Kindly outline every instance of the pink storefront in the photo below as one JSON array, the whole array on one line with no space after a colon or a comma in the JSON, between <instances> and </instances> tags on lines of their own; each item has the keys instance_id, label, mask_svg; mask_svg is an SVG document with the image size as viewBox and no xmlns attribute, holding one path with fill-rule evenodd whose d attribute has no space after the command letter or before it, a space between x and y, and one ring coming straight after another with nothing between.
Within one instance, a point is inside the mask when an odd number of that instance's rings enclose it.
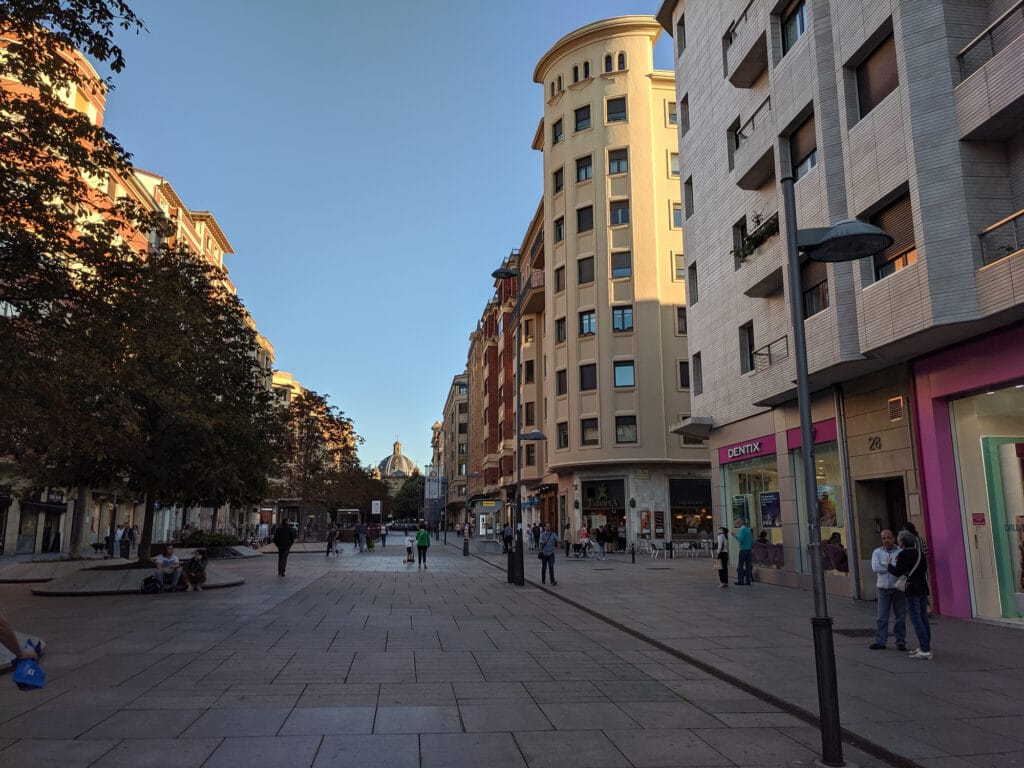
<instances>
[{"instance_id":1,"label":"pink storefront","mask_svg":"<svg viewBox=\"0 0 1024 768\"><path fill-rule=\"evenodd\" d=\"M965 618L979 617L1020 622L1024 613L1024 433L1024 326L1014 326L919 359L913 363L917 454L921 475L927 541L932 556L931 565L935 607L943 614Z\"/></svg>"}]
</instances>

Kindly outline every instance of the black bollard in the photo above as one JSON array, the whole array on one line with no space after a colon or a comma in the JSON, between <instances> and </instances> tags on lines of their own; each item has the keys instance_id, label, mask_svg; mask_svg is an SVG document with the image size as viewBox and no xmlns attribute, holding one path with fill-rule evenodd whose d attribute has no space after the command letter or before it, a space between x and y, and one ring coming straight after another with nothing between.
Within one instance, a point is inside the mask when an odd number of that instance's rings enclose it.
<instances>
[{"instance_id":1,"label":"black bollard","mask_svg":"<svg viewBox=\"0 0 1024 768\"><path fill-rule=\"evenodd\" d=\"M632 564L635 564L635 544L632 544L630 550L631 548L631 560Z\"/></svg>"}]
</instances>

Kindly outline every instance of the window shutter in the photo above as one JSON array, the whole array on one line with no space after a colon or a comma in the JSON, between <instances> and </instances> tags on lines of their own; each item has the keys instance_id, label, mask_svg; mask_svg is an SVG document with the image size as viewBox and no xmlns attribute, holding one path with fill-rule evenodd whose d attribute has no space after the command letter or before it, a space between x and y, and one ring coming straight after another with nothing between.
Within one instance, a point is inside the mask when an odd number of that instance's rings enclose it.
<instances>
[{"instance_id":1,"label":"window shutter","mask_svg":"<svg viewBox=\"0 0 1024 768\"><path fill-rule=\"evenodd\" d=\"M895 51L894 37L890 34L857 69L858 103L861 118L867 114L898 85L898 76Z\"/></svg>"},{"instance_id":2,"label":"window shutter","mask_svg":"<svg viewBox=\"0 0 1024 768\"><path fill-rule=\"evenodd\" d=\"M915 244L912 208L908 192L879 212L871 218L871 223L886 231L894 240L893 245L880 254L875 256L875 266L881 265L907 251L914 248Z\"/></svg>"},{"instance_id":3,"label":"window shutter","mask_svg":"<svg viewBox=\"0 0 1024 768\"><path fill-rule=\"evenodd\" d=\"M797 164L809 155L816 147L815 119L813 113L796 131L791 137L790 141L791 155L791 165L795 168Z\"/></svg>"},{"instance_id":4,"label":"window shutter","mask_svg":"<svg viewBox=\"0 0 1024 768\"><path fill-rule=\"evenodd\" d=\"M827 267L827 263L808 259L801 268L801 276L802 286L804 290L811 288L827 280L828 276Z\"/></svg>"}]
</instances>

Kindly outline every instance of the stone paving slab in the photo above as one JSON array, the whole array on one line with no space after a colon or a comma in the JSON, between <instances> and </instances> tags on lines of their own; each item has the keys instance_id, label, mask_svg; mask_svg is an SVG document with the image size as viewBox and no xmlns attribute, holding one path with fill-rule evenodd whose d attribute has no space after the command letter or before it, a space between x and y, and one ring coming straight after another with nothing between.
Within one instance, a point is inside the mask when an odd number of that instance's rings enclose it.
<instances>
[{"instance_id":1,"label":"stone paving slab","mask_svg":"<svg viewBox=\"0 0 1024 768\"><path fill-rule=\"evenodd\" d=\"M814 707L814 687L808 690L809 594L781 588L752 587L745 597L709 584L710 574L668 561L667 570L649 571L611 557L598 569L558 561L560 592L508 585L501 570L454 547L431 546L429 571L409 570L397 551L336 558L302 557L290 560L286 579L277 577L275 558L254 558L231 565L245 582L236 589L128 600L122 595L99 595L90 600L33 597L30 585L0 585L3 611L21 626L48 637L47 689L23 694L0 677L0 766L152 765L169 754L182 766L474 766L644 766L651 768L749 765L770 768L813 760L821 743L816 729L755 691L722 679L724 672L744 678L804 706ZM890 747L928 747L927 755L888 762L846 744L845 754L863 768L923 765L945 768L1012 764L1018 757L1020 678L1013 654L1020 634L984 635L980 646L1001 657L972 683L974 665L946 662L947 656L971 660L970 631L959 644L944 619L936 623L937 660L925 670L891 654L885 665L855 640L837 637L842 712L859 699L861 719L843 723ZM878 707L869 719L871 702L905 695L923 697L918 708ZM965 711L952 718L958 688L980 709L992 690L989 715ZM874 608L838 604L843 626L857 626ZM873 665L851 680L845 666L863 659ZM603 613L596 616L557 598L559 594ZM984 752L985 742L1008 750L999 756ZM473 643L444 642L465 634ZM762 646L740 640L766 638Z\"/></svg>"}]
</instances>

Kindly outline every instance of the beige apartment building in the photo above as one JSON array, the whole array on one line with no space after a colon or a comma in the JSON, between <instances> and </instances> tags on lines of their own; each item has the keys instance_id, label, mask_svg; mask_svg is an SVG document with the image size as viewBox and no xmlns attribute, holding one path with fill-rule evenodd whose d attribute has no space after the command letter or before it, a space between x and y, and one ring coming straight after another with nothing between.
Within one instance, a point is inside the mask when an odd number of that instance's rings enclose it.
<instances>
[{"instance_id":1,"label":"beige apartment building","mask_svg":"<svg viewBox=\"0 0 1024 768\"><path fill-rule=\"evenodd\" d=\"M796 407L794 359L780 178L794 177L799 228L822 227L853 216L881 227L895 239L890 249L859 261L833 264L806 261L801 268L801 296L812 391L817 492L812 514L820 515L828 588L835 593L873 596L875 579L868 562L881 530L912 522L929 543L934 607L943 614L1019 620L1024 609L1024 489L1024 135L1024 4L1010 0L937 0L897 3L872 0L666 0L657 17L674 39L694 414L676 426L678 433L708 437L712 452L715 519L731 526L745 517L769 539L754 549L759 580L787 584L808 583L807 526L798 478L803 457Z\"/></svg>"},{"instance_id":2,"label":"beige apartment building","mask_svg":"<svg viewBox=\"0 0 1024 768\"><path fill-rule=\"evenodd\" d=\"M522 443L525 517L574 529L608 524L627 531L629 542L642 537L661 542L696 533L711 520L702 516L710 507L708 453L702 439L670 434L668 426L690 415L690 372L687 347L687 301L683 267L681 199L678 180L677 111L673 73L653 68L653 45L661 30L653 16L623 16L593 23L565 35L538 61L533 79L543 87L543 114L532 145L544 155L544 194L538 214L515 257L521 291L522 385L519 396L522 430L541 429L546 439ZM515 431L502 431L514 441Z\"/></svg>"},{"instance_id":3,"label":"beige apartment building","mask_svg":"<svg viewBox=\"0 0 1024 768\"><path fill-rule=\"evenodd\" d=\"M467 481L469 410L468 374L462 373L453 378L444 406L442 421L437 424L434 457L434 465L440 467L441 476L445 481L442 487L442 503L446 521L455 524L464 522L467 493Z\"/></svg>"}]
</instances>

